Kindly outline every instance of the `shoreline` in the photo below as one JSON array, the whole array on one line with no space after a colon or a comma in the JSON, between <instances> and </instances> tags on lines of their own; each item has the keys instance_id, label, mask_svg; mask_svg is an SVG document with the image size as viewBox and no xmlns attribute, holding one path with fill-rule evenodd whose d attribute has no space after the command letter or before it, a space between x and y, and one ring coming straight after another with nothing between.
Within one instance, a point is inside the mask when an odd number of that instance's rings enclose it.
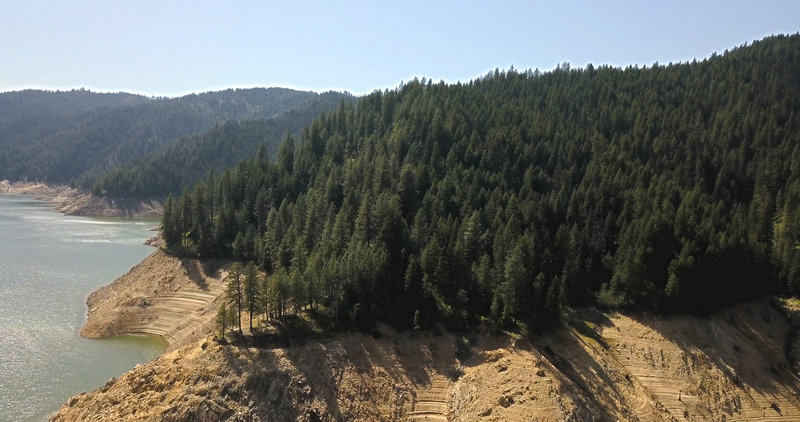
<instances>
[{"instance_id":1,"label":"shoreline","mask_svg":"<svg viewBox=\"0 0 800 422\"><path fill-rule=\"evenodd\" d=\"M579 311L573 324L566 324L534 338L516 339L479 330L470 334L465 353L456 349L465 343L455 334L399 333L387 328L378 338L363 333L343 332L331 339L313 340L285 347L228 346L213 340L216 311L224 288L225 270L229 262L179 258L165 253L155 238L156 250L116 280L90 293L86 299L87 315L80 336L95 339L131 334L157 335L167 346L157 358L137 366L95 390L74 395L51 418L56 421L166 419L180 421L251 417L255 420L289 420L350 419L398 421L411 420L475 420L490 417L499 420L517 420L533 414L544 420L569 420L620 419L632 415L640 419L680 417L705 420L733 416L754 419L790 420L800 409L796 393L799 384L786 348L796 342L788 333L796 326L777 306L764 302L735 305L704 318L687 315L667 317L634 313Z\"/></svg>"},{"instance_id":2,"label":"shoreline","mask_svg":"<svg viewBox=\"0 0 800 422\"><path fill-rule=\"evenodd\" d=\"M378 337L358 332L343 332L333 338L311 340L287 346L232 346L214 341L211 335L169 350L151 362L139 366L94 391L73 396L52 419L56 421L99 420L384 420L388 421L429 420L627 420L721 420L796 420L800 405L796 391L800 382L785 358L783 345L791 326L778 308L766 302L737 305L704 318L685 315L666 318L642 314L604 313L584 309L576 326L565 325L535 337L518 339L480 329L470 334L468 344L451 332L413 334L385 328Z\"/></svg>"},{"instance_id":3,"label":"shoreline","mask_svg":"<svg viewBox=\"0 0 800 422\"><path fill-rule=\"evenodd\" d=\"M219 300L225 288L224 278L225 272L222 268L212 269L195 259L183 259L172 256L158 248L126 273L110 283L90 293L86 300L87 318L79 333L83 338L99 339L128 334L147 334L160 336L168 345L165 352L193 342L212 333Z\"/></svg>"},{"instance_id":4,"label":"shoreline","mask_svg":"<svg viewBox=\"0 0 800 422\"><path fill-rule=\"evenodd\" d=\"M142 219L157 218L161 216L163 212L162 201L155 199L132 199L108 197L97 197L87 192L64 185L52 185L36 182L13 182L3 179L0 183L0 194L6 193L11 194L27 195L39 200L50 202L54 207L54 211L68 215L94 217L116 217Z\"/></svg>"}]
</instances>

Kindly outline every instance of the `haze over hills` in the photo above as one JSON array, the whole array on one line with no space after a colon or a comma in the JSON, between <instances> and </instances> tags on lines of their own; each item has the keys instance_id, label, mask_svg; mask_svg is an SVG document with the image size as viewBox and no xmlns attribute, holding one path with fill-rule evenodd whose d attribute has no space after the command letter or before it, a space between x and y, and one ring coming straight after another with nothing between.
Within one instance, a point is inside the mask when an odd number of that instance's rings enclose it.
<instances>
[{"instance_id":1,"label":"haze over hills","mask_svg":"<svg viewBox=\"0 0 800 422\"><path fill-rule=\"evenodd\" d=\"M56 92L34 91L0 93L0 178L15 180L35 180L53 183L75 183L91 185L96 177L109 169L150 153L183 136L208 130L214 125L233 119L268 119L289 110L318 100L321 94L281 88L228 89L230 90L189 95L177 98L150 98L128 94L100 94L83 91Z\"/></svg>"},{"instance_id":2,"label":"haze over hills","mask_svg":"<svg viewBox=\"0 0 800 422\"><path fill-rule=\"evenodd\" d=\"M287 134L299 138L303 128L321 114L335 109L343 101L356 101L355 97L335 92L326 92L271 118L233 120L215 126L206 132L185 136L164 146L148 155L112 169L100 176L92 186L96 195L148 197L165 197L169 194L178 195L182 189L191 187L210 171L219 173L237 164L240 160L253 156L263 144L265 154L272 156L276 155L278 144Z\"/></svg>"}]
</instances>

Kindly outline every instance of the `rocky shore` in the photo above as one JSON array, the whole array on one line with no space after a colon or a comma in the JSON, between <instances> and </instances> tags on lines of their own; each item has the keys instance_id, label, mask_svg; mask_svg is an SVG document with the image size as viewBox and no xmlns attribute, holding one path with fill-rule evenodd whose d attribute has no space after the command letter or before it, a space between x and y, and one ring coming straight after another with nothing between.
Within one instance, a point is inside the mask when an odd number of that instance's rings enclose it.
<instances>
[{"instance_id":1,"label":"rocky shore","mask_svg":"<svg viewBox=\"0 0 800 422\"><path fill-rule=\"evenodd\" d=\"M4 179L0 184L0 193L5 193L29 195L37 199L53 203L55 211L70 215L98 217L156 218L160 216L163 212L161 201L153 199L139 199L104 197L98 197L87 192L64 185L49 185L36 182L10 182Z\"/></svg>"}]
</instances>

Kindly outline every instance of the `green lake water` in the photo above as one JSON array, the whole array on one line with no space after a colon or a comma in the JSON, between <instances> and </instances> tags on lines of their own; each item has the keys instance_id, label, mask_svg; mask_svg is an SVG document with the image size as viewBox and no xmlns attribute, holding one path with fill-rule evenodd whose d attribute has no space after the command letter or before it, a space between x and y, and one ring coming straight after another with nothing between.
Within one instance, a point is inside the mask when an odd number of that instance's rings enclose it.
<instances>
[{"instance_id":1,"label":"green lake water","mask_svg":"<svg viewBox=\"0 0 800 422\"><path fill-rule=\"evenodd\" d=\"M80 337L79 332L86 315L85 299L90 292L113 281L152 252L152 248L142 243L154 233L150 229L158 223L124 220L105 220L67 216L52 211L52 205L22 196L0 194L0 421L44 421L73 395L100 387L112 377L117 377L139 364L158 356L166 346L160 338L151 336L125 336L104 340L88 340Z\"/></svg>"}]
</instances>

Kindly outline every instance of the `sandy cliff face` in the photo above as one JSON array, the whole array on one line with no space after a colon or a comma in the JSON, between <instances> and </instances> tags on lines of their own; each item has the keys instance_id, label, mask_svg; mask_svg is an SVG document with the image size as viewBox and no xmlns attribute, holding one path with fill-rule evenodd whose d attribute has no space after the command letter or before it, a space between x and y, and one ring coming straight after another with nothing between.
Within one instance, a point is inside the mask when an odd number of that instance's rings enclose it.
<instances>
[{"instance_id":1,"label":"sandy cliff face","mask_svg":"<svg viewBox=\"0 0 800 422\"><path fill-rule=\"evenodd\" d=\"M456 335L411 335L382 327L380 338L358 333L341 333L330 339L255 345L222 345L213 340L211 318L224 270L211 271L195 260L180 260L158 251L110 286L106 286L89 298L90 314L83 334L101 336L131 332L148 332L162 335L172 344L165 354L94 391L74 397L54 416L53 420L170 420L174 421L217 420L359 420L364 421L441 420L549 421L800 420L800 381L792 368L791 347L796 338L791 323L793 307L778 303L744 304L706 318L686 316L671 317L579 311L561 328L523 340L481 332L470 335L470 347L455 347L460 341Z\"/></svg>"}]
</instances>

